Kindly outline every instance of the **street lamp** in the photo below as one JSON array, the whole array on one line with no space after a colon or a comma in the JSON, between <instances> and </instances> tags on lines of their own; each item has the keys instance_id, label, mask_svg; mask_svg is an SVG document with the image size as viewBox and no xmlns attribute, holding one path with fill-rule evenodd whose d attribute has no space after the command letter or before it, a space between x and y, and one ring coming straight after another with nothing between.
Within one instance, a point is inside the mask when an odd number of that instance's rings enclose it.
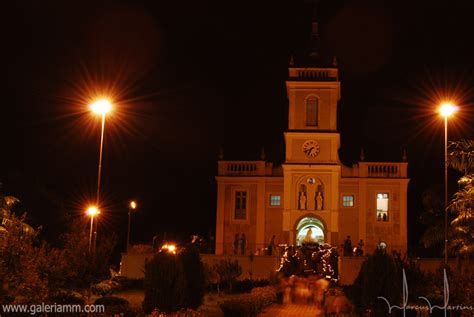
<instances>
[{"instance_id":1,"label":"street lamp","mask_svg":"<svg viewBox=\"0 0 474 317\"><path fill-rule=\"evenodd\" d=\"M447 268L448 262L448 207L447 209L448 203L448 152L447 148L448 148L447 142L448 138L448 118L455 113L459 108L451 103L447 102L440 105L439 111L440 115L444 118L444 183L444 191L445 223L445 244L444 242L445 259L444 260L445 268Z\"/></svg>"},{"instance_id":2,"label":"street lamp","mask_svg":"<svg viewBox=\"0 0 474 317\"><path fill-rule=\"evenodd\" d=\"M104 137L105 119L105 115L112 110L112 105L110 101L106 99L101 99L96 101L90 105L90 109L96 114L100 114L102 118L101 131L100 149L99 154L98 175L97 186L97 192L96 201L97 205L101 205L99 203L100 192L101 174L102 157Z\"/></svg>"},{"instance_id":3,"label":"street lamp","mask_svg":"<svg viewBox=\"0 0 474 317\"><path fill-rule=\"evenodd\" d=\"M89 242L89 252L91 251L92 239L93 228L94 222L94 217L101 213L100 212L99 209L95 206L90 206L87 210L86 212L89 217L90 215L91 221L90 227Z\"/></svg>"},{"instance_id":4,"label":"street lamp","mask_svg":"<svg viewBox=\"0 0 474 317\"><path fill-rule=\"evenodd\" d=\"M132 211L136 209L137 205L135 201L131 201L129 205L128 216L128 226L127 237L127 241L126 252L128 253L130 246L130 234L131 228L131 215Z\"/></svg>"}]
</instances>

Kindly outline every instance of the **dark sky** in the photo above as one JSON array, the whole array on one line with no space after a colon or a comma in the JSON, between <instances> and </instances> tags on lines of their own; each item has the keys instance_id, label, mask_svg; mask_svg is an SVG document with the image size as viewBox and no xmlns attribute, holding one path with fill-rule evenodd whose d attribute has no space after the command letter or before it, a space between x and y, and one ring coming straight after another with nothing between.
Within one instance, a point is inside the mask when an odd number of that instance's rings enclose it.
<instances>
[{"instance_id":1,"label":"dark sky","mask_svg":"<svg viewBox=\"0 0 474 317\"><path fill-rule=\"evenodd\" d=\"M130 198L138 199L139 211L133 217L133 240L149 242L156 232L183 233L214 231L215 218L215 177L218 147L223 146L226 159L257 159L263 145L270 160L280 164L284 154L283 133L287 126L287 104L285 86L289 56L306 48L309 39L311 8L309 2L292 0L284 1L14 1L4 6L2 68L4 80L0 116L1 151L0 156L0 180L3 193L18 196L22 202L17 211L27 211L31 224L44 226L44 237L54 243L72 218L84 218L83 211L95 194L99 143L100 119L90 114L86 106L96 95L110 95L117 107L107 119L103 163L103 196L107 205L101 217L102 231L118 233L123 242L125 238L127 203ZM357 161L362 146L369 161L399 161L403 148L407 148L411 180L409 193L410 245L416 245L421 228L416 220L421 207L421 194L426 188L443 182L443 124L433 110L442 99L450 98L463 108L450 123L450 139L473 138L474 26L472 1L441 1L321 0L319 12L323 54L338 56L342 93L338 116L338 127L341 133L341 160L349 165ZM452 172L451 181L454 191L456 175Z\"/></svg>"}]
</instances>

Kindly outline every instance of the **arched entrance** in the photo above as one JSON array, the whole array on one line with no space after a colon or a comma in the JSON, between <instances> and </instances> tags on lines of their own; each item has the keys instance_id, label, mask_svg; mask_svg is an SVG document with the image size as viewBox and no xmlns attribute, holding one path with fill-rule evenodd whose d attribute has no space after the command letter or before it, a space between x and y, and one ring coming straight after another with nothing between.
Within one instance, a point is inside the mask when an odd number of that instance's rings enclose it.
<instances>
[{"instance_id":1,"label":"arched entrance","mask_svg":"<svg viewBox=\"0 0 474 317\"><path fill-rule=\"evenodd\" d=\"M314 217L310 216L306 216L301 219L296 226L296 245L301 245L302 243L308 235L308 231L311 230L311 234L312 241L320 243L324 243L325 240L324 233L325 230L324 225L320 220Z\"/></svg>"}]
</instances>

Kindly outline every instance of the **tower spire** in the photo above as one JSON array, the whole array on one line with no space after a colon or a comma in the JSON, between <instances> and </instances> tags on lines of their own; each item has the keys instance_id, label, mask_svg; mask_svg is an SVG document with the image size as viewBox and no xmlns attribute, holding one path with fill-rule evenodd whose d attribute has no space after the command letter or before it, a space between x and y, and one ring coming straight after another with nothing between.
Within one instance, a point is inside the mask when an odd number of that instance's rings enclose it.
<instances>
[{"instance_id":1,"label":"tower spire","mask_svg":"<svg viewBox=\"0 0 474 317\"><path fill-rule=\"evenodd\" d=\"M309 56L313 59L318 59L320 56L320 45L319 26L317 16L318 18L318 4L319 0L312 0L313 6L313 11L311 25L311 34L309 46Z\"/></svg>"}]
</instances>

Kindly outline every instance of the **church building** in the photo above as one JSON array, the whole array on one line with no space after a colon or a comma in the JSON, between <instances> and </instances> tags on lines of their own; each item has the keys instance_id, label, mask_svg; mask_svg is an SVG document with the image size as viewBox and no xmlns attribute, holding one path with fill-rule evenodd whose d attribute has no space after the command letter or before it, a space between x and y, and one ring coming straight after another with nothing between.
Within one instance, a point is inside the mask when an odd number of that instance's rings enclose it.
<instances>
[{"instance_id":1,"label":"church building","mask_svg":"<svg viewBox=\"0 0 474 317\"><path fill-rule=\"evenodd\" d=\"M339 247L349 235L354 246L363 239L365 252L371 253L379 243L384 242L388 249L405 253L407 249L407 190L408 182L406 157L400 162L366 162L362 156L358 163L350 167L342 164L339 158L340 136L337 127L337 110L341 87L336 60L329 66L320 62L318 24L313 18L309 52L298 61L291 59L286 87L288 102L288 126L284 136L286 149L284 163L277 167L263 158L255 161L227 161L221 156L218 162L216 232L216 254L234 254L237 244L236 234L240 238L245 235L246 247L245 254L257 254L267 247L274 236L275 244L300 245L307 236L309 231L315 241Z\"/></svg>"}]
</instances>

